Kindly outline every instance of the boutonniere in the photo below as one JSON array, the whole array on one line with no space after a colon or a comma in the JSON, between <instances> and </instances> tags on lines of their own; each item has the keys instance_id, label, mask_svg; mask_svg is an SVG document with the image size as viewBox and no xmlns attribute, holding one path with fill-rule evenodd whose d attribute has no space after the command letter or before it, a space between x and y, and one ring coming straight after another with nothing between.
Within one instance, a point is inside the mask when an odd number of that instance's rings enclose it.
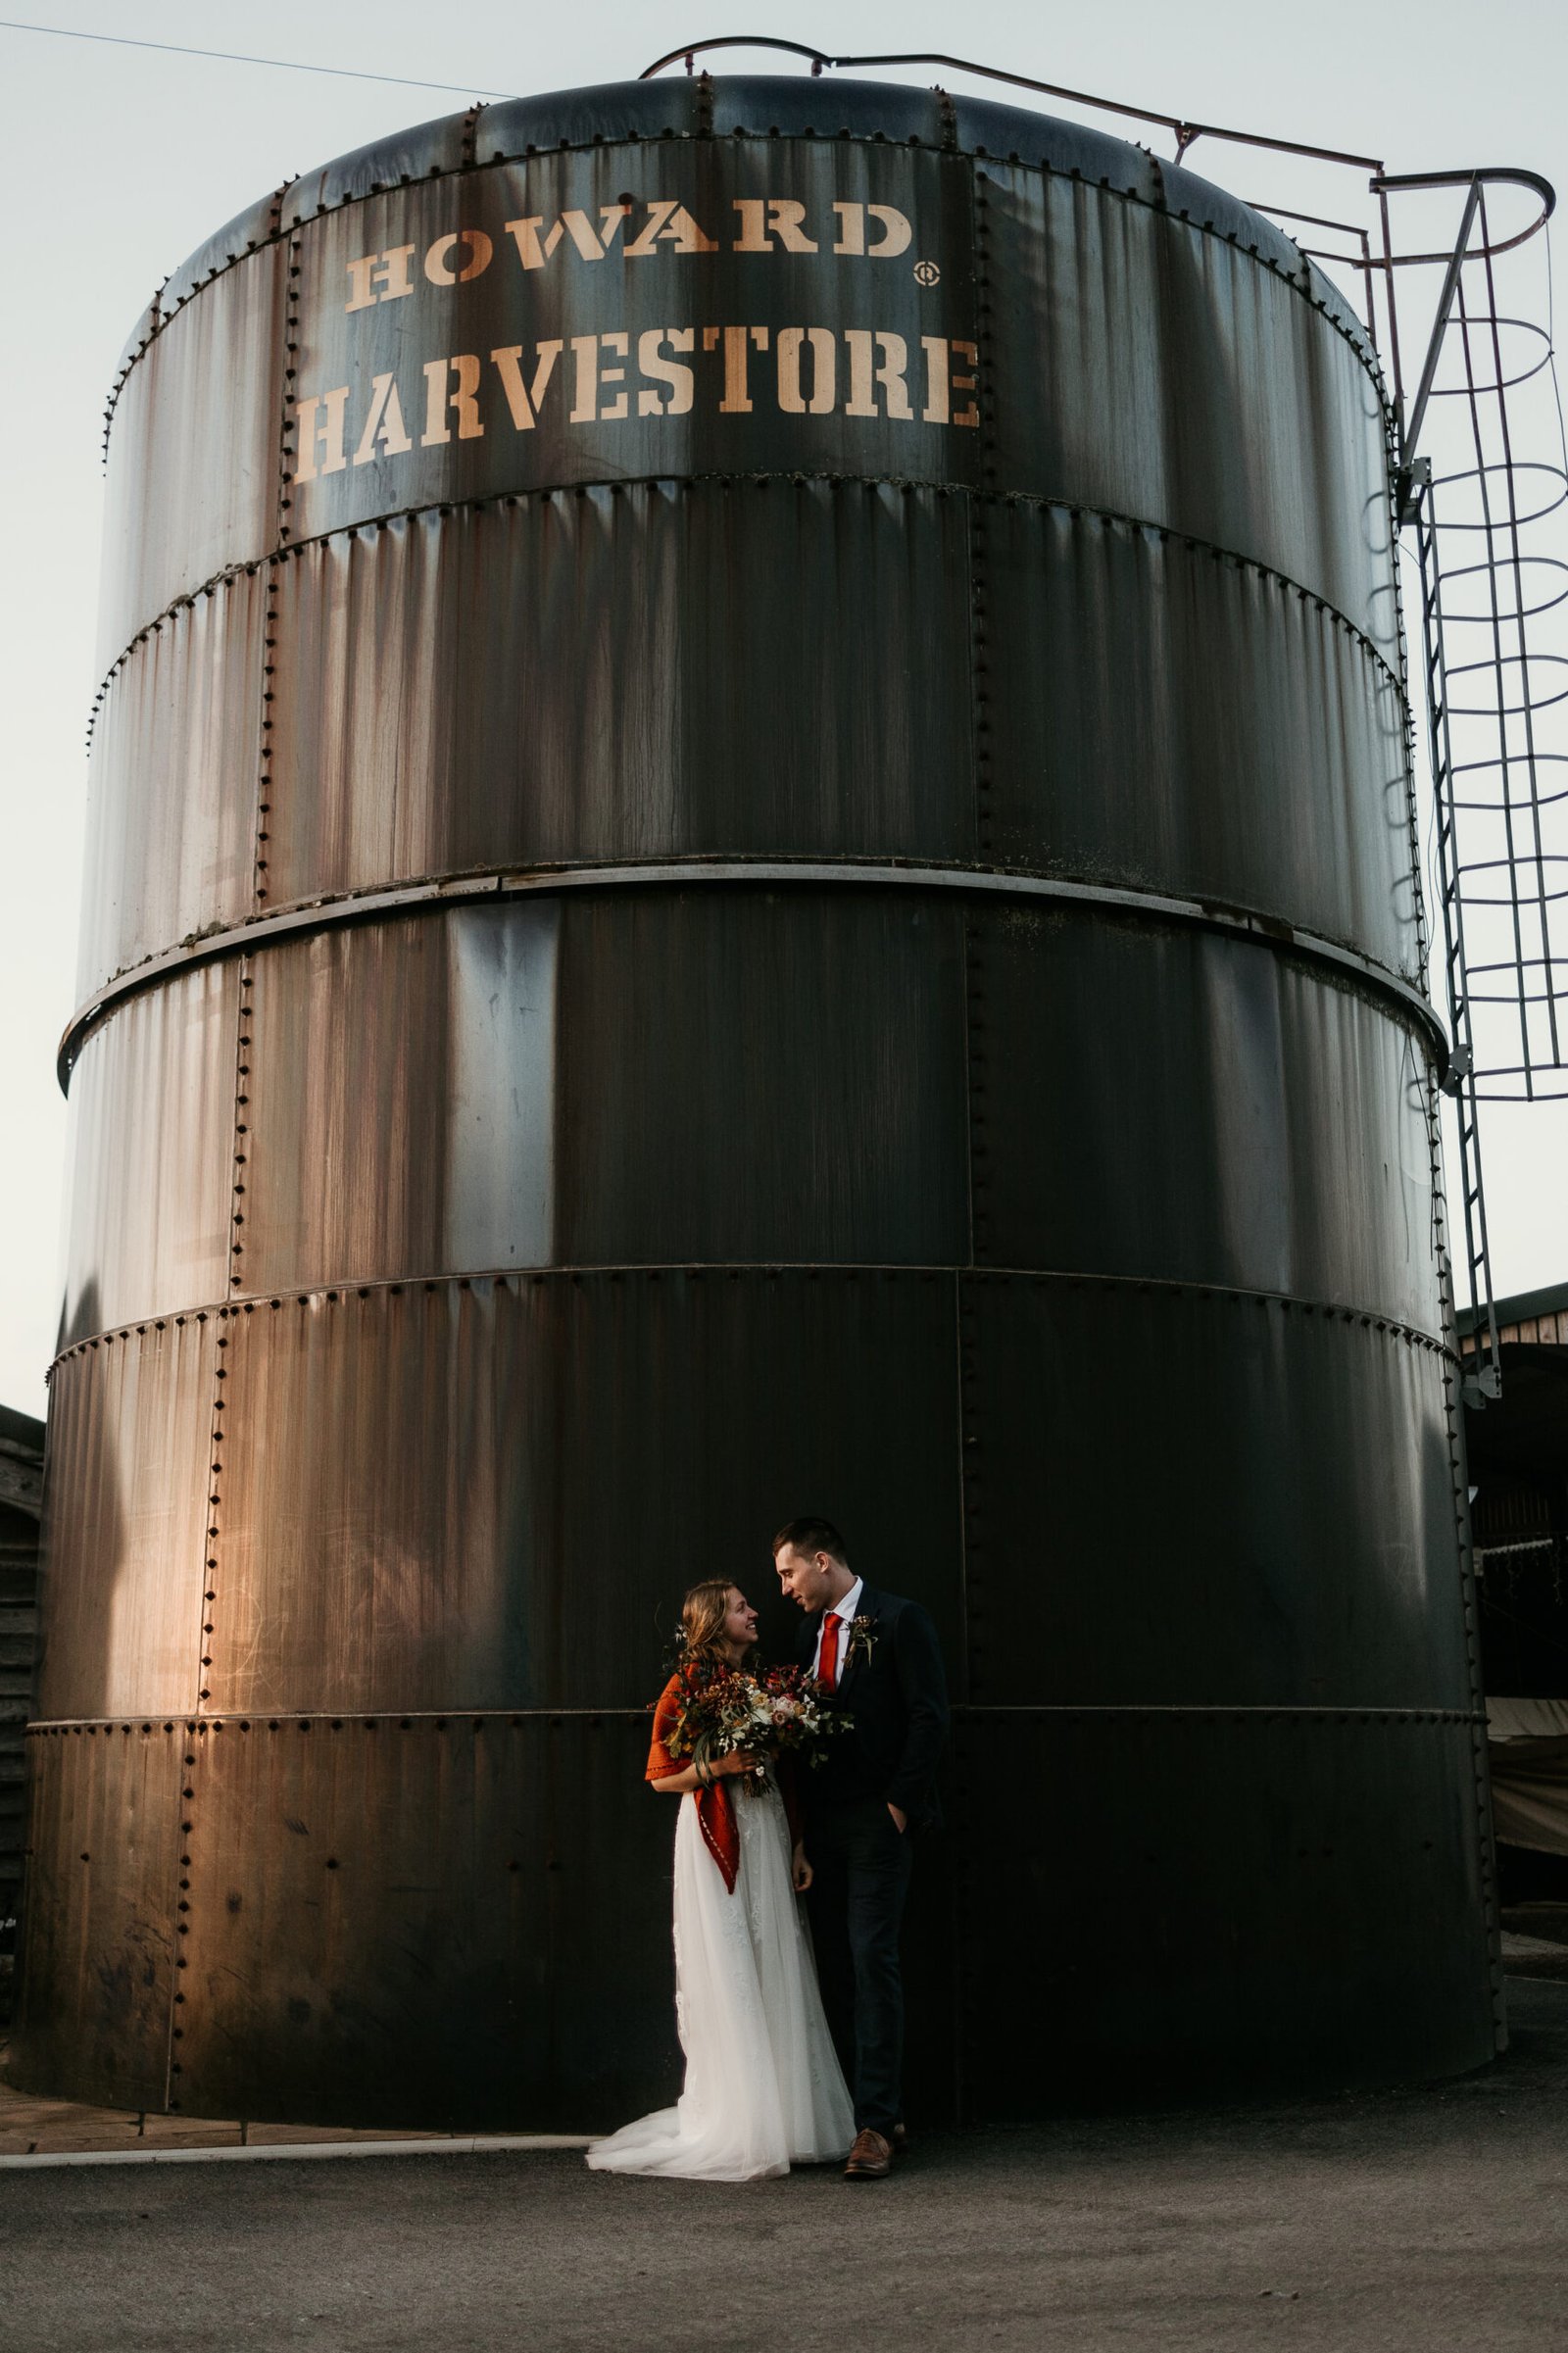
<instances>
[{"instance_id":1,"label":"boutonniere","mask_svg":"<svg viewBox=\"0 0 1568 2353\"><path fill-rule=\"evenodd\" d=\"M851 1623L845 1656L846 1667L858 1657L868 1663L877 1639L876 1621L869 1615L863 1614L856 1617Z\"/></svg>"}]
</instances>

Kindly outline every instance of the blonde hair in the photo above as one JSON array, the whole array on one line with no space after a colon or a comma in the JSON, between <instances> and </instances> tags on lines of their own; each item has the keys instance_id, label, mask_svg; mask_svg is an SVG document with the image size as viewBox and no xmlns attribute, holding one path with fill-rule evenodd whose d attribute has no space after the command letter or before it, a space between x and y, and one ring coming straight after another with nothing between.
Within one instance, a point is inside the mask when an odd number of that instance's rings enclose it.
<instances>
[{"instance_id":1,"label":"blonde hair","mask_svg":"<svg viewBox=\"0 0 1568 2353\"><path fill-rule=\"evenodd\" d=\"M719 1651L731 1593L739 1591L731 1579L715 1578L702 1581L687 1592L680 1609L686 1658L690 1663L720 1664Z\"/></svg>"}]
</instances>

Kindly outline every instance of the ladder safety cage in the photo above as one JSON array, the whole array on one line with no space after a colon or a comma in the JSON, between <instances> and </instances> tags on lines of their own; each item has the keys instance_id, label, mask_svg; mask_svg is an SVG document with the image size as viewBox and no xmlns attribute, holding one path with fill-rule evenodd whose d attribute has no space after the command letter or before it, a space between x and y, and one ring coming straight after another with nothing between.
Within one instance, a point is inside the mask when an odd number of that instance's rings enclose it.
<instances>
[{"instance_id":1,"label":"ladder safety cage","mask_svg":"<svg viewBox=\"0 0 1568 2353\"><path fill-rule=\"evenodd\" d=\"M1465 174L1378 175L1375 193L1458 189L1464 202L1449 252L1390 258L1390 318L1397 316L1393 268L1444 269L1419 382L1407 412L1396 361L1398 432L1397 521L1414 532L1420 579L1421 644L1433 790L1432 849L1452 1053L1445 1084L1454 1103L1473 1353L1466 1398L1479 1405L1501 1388L1482 1175L1480 1103L1568 1095L1568 564L1561 554L1568 498L1568 459L1553 350L1549 233L1553 191L1533 173L1479 170ZM1497 232L1488 193L1499 189L1528 191L1538 207L1522 228Z\"/></svg>"},{"instance_id":2,"label":"ladder safety cage","mask_svg":"<svg viewBox=\"0 0 1568 2353\"><path fill-rule=\"evenodd\" d=\"M1422 579L1426 668L1450 1009L1462 1012L1469 1083L1482 1099L1568 1095L1568 564L1560 554L1568 496L1568 460L1552 347L1548 243L1541 239L1540 315L1529 316L1516 259L1510 287L1500 283L1499 257L1518 251L1550 215L1550 190L1524 174L1471 173L1458 231L1447 265L1419 388L1402 432L1399 519L1415 525ZM1503 178L1544 192L1542 213L1523 237L1494 238L1487 190Z\"/></svg>"},{"instance_id":3,"label":"ladder safety cage","mask_svg":"<svg viewBox=\"0 0 1568 2353\"><path fill-rule=\"evenodd\" d=\"M807 60L813 78L836 69L934 67L1025 89L1094 115L1112 115L1171 140L1177 166L1200 139L1268 155L1287 181L1276 201L1245 200L1288 230L1330 231L1338 244L1297 242L1305 257L1328 268L1363 319L1373 352L1392 376L1391 495L1396 526L1412 532L1420 575L1421 654L1434 801L1430 842L1451 1046L1442 1087L1454 1103L1472 1348L1463 1387L1467 1404L1499 1395L1498 1346L1488 1251L1479 1111L1482 1102L1568 1096L1568 453L1553 352L1549 232L1555 191L1540 174L1508 167L1393 175L1374 158L1186 119L934 51L835 55L798 41L731 34L678 45L645 69L645 79L717 50L763 48ZM1393 218L1460 199L1458 231L1425 250L1397 250ZM1443 1192L1437 1089L1428 1089L1427 1117L1434 1163L1434 1245L1449 1317L1455 1300ZM1406 746L1412 892L1418 956L1432 993L1412 741ZM1326 172L1337 196L1346 171L1355 173L1363 220L1316 209ZM1414 398L1406 402L1402 356L1425 341ZM1442 273L1434 312L1425 313L1426 273ZM1530 207L1517 223L1510 216L1522 192Z\"/></svg>"}]
</instances>

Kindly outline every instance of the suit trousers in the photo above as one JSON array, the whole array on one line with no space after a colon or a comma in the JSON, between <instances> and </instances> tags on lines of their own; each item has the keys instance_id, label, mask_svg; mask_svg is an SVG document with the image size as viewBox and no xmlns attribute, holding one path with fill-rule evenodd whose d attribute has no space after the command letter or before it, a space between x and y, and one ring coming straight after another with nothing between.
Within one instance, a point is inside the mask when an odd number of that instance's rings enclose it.
<instances>
[{"instance_id":1,"label":"suit trousers","mask_svg":"<svg viewBox=\"0 0 1568 2353\"><path fill-rule=\"evenodd\" d=\"M824 2009L854 2098L857 2130L868 2127L888 2136L903 2115L904 2002L899 1943L912 1862L912 1839L899 1831L882 1798L864 1797L822 1801L809 1822L807 1849L815 1875L808 1902Z\"/></svg>"}]
</instances>

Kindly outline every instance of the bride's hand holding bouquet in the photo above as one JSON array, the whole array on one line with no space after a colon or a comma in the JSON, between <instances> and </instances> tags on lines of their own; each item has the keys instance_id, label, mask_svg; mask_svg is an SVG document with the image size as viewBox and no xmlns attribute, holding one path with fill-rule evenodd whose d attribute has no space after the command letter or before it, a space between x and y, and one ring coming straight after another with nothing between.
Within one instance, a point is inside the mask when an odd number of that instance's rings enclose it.
<instances>
[{"instance_id":1,"label":"bride's hand holding bouquet","mask_svg":"<svg viewBox=\"0 0 1568 2353\"><path fill-rule=\"evenodd\" d=\"M720 1775L738 1777L743 1788L763 1783L770 1761L787 1752L813 1766L822 1760L828 1740L841 1728L842 1716L829 1705L820 1686L800 1668L774 1667L758 1675L739 1666L690 1659L680 1668L684 1689L665 1740L671 1756L690 1757L699 1785Z\"/></svg>"}]
</instances>

